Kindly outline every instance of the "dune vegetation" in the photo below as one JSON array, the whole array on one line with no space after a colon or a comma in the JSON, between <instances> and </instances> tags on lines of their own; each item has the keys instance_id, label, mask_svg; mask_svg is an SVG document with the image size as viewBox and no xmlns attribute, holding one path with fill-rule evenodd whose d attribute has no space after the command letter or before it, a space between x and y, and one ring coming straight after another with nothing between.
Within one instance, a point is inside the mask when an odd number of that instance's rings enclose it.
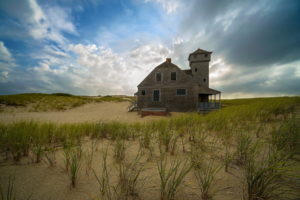
<instances>
[{"instance_id":1,"label":"dune vegetation","mask_svg":"<svg viewBox=\"0 0 300 200\"><path fill-rule=\"evenodd\" d=\"M113 96L94 97L84 96L77 96L69 94L63 93L46 94L38 93L24 93L26 94L6 95L0 95L0 104L5 104L3 105L10 106L29 107L29 111L37 112L40 111L60 111L69 109L81 106L88 103L96 103L109 101L118 102L123 101L127 101L132 99L132 97L125 98Z\"/></svg>"},{"instance_id":2,"label":"dune vegetation","mask_svg":"<svg viewBox=\"0 0 300 200\"><path fill-rule=\"evenodd\" d=\"M123 123L115 121L109 122L61 124L28 121L24 121L7 124L0 124L0 136L1 168L20 163L25 160L31 160L29 165L35 165L40 163L39 167L63 168L65 176L69 180L66 184L73 188L84 190L83 184L78 184L83 179L95 188L87 197L91 199L159 199L163 200L184 199L243 199L247 200L270 199L299 199L300 177L300 97L279 97L277 98L264 98L223 100L221 110L202 115L195 113L188 113L183 115L145 123ZM54 95L47 95L48 100L42 100L43 104L49 101L60 101L71 106L91 101L83 97L74 97ZM17 101L1 96L1 102L16 104L36 103L36 99L46 97L36 94L27 96L20 95ZM11 175L16 179L21 178L12 174L6 174L0 173L1 186L0 195L1 199L5 199L7 187L12 188ZM24 191L18 191L18 185L14 184L13 190L9 190L11 196L30 196L30 199L38 199L39 195L52 195L48 193L41 194L39 190L28 193Z\"/></svg>"}]
</instances>

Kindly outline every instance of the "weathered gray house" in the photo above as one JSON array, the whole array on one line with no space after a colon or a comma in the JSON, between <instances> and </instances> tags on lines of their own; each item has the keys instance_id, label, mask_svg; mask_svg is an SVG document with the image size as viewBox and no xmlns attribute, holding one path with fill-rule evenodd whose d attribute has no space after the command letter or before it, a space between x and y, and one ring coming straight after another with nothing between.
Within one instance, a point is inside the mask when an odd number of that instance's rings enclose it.
<instances>
[{"instance_id":1,"label":"weathered gray house","mask_svg":"<svg viewBox=\"0 0 300 200\"><path fill-rule=\"evenodd\" d=\"M190 69L186 70L182 70L176 65L171 62L171 58L167 58L166 61L157 66L138 86L137 99L137 107L141 109L154 108L167 108L168 111L189 111L218 109L220 106L220 102L221 92L213 89L209 88L209 64L212 52L207 51L200 49L198 49L190 54L188 58ZM216 98L217 94L219 98Z\"/></svg>"}]
</instances>

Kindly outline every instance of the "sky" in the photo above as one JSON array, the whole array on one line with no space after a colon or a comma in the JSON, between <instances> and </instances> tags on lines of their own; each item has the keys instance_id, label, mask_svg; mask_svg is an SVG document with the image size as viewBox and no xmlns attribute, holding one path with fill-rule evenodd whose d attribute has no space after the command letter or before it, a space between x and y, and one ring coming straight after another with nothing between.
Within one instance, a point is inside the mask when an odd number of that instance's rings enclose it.
<instances>
[{"instance_id":1,"label":"sky","mask_svg":"<svg viewBox=\"0 0 300 200\"><path fill-rule=\"evenodd\" d=\"M294 0L131 0L0 0L0 94L33 93L56 93L60 92L78 95L107 95L120 94L133 95L137 90L137 85L158 65L170 57L173 63L184 69L189 69L188 54L199 48L213 52L210 64L210 87L221 91L224 98L236 98L278 96L291 96L300 95L300 0Z\"/></svg>"}]
</instances>

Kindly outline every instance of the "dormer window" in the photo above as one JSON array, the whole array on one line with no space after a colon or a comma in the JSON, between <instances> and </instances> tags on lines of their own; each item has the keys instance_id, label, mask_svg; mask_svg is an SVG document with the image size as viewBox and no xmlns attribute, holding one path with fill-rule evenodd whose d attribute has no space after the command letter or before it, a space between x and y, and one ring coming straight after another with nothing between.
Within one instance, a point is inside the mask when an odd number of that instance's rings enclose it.
<instances>
[{"instance_id":1,"label":"dormer window","mask_svg":"<svg viewBox=\"0 0 300 200\"><path fill-rule=\"evenodd\" d=\"M162 77L161 72L157 72L159 73L156 73L156 81L159 82L161 81Z\"/></svg>"},{"instance_id":2,"label":"dormer window","mask_svg":"<svg viewBox=\"0 0 300 200\"><path fill-rule=\"evenodd\" d=\"M177 79L177 75L176 72L171 72L171 80L176 80Z\"/></svg>"}]
</instances>

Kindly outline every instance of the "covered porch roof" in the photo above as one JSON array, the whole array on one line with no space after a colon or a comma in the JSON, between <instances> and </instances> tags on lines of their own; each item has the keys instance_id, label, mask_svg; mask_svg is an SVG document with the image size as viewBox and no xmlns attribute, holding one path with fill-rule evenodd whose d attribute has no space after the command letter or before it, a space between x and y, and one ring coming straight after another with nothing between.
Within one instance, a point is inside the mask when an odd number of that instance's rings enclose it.
<instances>
[{"instance_id":1,"label":"covered porch roof","mask_svg":"<svg viewBox=\"0 0 300 200\"><path fill-rule=\"evenodd\" d=\"M197 89L197 92L200 94L206 94L211 95L220 94L221 92L217 90L212 89L207 87L201 86L200 85Z\"/></svg>"}]
</instances>

